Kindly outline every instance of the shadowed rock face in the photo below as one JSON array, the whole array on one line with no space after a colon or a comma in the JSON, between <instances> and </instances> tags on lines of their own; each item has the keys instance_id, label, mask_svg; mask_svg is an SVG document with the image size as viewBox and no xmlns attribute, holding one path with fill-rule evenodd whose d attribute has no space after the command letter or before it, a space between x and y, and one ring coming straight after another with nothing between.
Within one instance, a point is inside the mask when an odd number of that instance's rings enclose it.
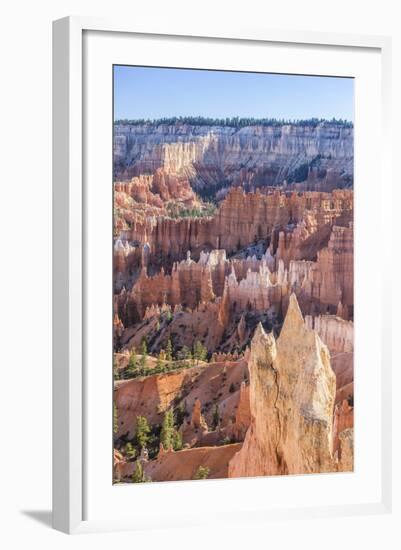
<instances>
[{"instance_id":1,"label":"shadowed rock face","mask_svg":"<svg viewBox=\"0 0 401 550\"><path fill-rule=\"evenodd\" d=\"M185 124L165 125L140 125L116 124L114 130L114 171L116 180L126 180L141 174L153 174L159 167L168 172L186 176L197 190L203 191L221 182L246 184L278 185L293 177L297 168L306 167L306 175L311 167L315 167L314 178L335 172L344 184L352 182L353 170L353 128L327 122L315 126L286 124L282 126L250 126L241 128L212 126L194 126Z\"/></svg>"},{"instance_id":2,"label":"shadowed rock face","mask_svg":"<svg viewBox=\"0 0 401 550\"><path fill-rule=\"evenodd\" d=\"M314 473L337 471L337 466L333 454L333 411L336 388L335 375L331 368L328 350L315 331L306 327L295 296L292 294L281 334L277 341L272 334L266 334L260 324L252 340L248 364L250 375L250 396L251 422L242 448L230 462L229 477Z\"/></svg>"}]
</instances>

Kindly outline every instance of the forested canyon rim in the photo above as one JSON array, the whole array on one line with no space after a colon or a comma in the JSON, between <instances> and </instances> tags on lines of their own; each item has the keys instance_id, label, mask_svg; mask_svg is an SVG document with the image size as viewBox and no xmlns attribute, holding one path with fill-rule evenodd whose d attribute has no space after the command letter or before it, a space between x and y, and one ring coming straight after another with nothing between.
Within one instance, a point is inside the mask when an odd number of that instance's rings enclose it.
<instances>
[{"instance_id":1,"label":"forested canyon rim","mask_svg":"<svg viewBox=\"0 0 401 550\"><path fill-rule=\"evenodd\" d=\"M348 471L353 469L353 126L341 121L307 121L303 123L225 124L190 123L181 121L158 123L139 121L115 123L114 136L114 440L115 482L133 482Z\"/></svg>"},{"instance_id":2,"label":"forested canyon rim","mask_svg":"<svg viewBox=\"0 0 401 550\"><path fill-rule=\"evenodd\" d=\"M124 180L143 174L152 174L161 167L168 173L185 174L196 190L207 194L211 187L234 183L272 185L304 181L310 170L314 169L315 175L326 179L326 186L351 186L353 176L353 126L347 123L323 121L272 125L256 125L236 127L183 124L141 124L119 123L114 126L114 170L116 180Z\"/></svg>"}]
</instances>

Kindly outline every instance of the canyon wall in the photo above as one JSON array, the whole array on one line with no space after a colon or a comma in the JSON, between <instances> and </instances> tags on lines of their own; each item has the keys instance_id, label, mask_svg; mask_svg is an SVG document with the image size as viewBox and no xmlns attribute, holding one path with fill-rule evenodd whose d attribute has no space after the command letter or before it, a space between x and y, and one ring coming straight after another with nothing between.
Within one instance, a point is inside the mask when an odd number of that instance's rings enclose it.
<instances>
[{"instance_id":1,"label":"canyon wall","mask_svg":"<svg viewBox=\"0 0 401 550\"><path fill-rule=\"evenodd\" d=\"M332 193L308 192L297 194L276 191L270 194L256 193L245 193L242 189L234 188L229 193L213 217L192 217L175 219L165 216L145 215L139 210L131 217L129 226L119 232L115 246L118 257L114 268L124 269L124 265L130 262L138 268L144 265L144 254L146 258L146 266L149 262L167 266L173 262L184 258L189 250L193 258L199 258L201 252L216 249L224 249L228 255L262 239L271 244L269 252L274 253L288 266L290 259L315 259L319 248L327 246L333 224L347 227L352 220L353 212L353 193L346 190L339 190ZM339 246L341 240L350 237L338 235L338 243L333 243L333 250ZM130 256L131 260L124 258Z\"/></svg>"},{"instance_id":2,"label":"canyon wall","mask_svg":"<svg viewBox=\"0 0 401 550\"><path fill-rule=\"evenodd\" d=\"M277 249L275 254L271 254L271 246L258 258L254 256L228 259L224 250L201 251L196 263L187 252L187 259L173 264L170 275L163 270L152 276L148 275L147 268L143 266L130 292L123 291L116 299L116 313L125 320L127 306L131 311L131 320L141 320L150 306L167 304L173 307L180 305L193 310L203 303L214 302L221 297L220 314L226 317L231 313L244 311L267 312L276 315L285 315L290 292L296 293L302 312L306 315L331 313L347 319L352 318L353 312L353 225L347 227L331 226L327 245L318 251L316 261L300 260L290 260L287 268ZM134 265L135 248L119 239L115 247L115 267L125 280L130 263ZM150 251L144 246L141 256L141 265L148 265Z\"/></svg>"},{"instance_id":3,"label":"canyon wall","mask_svg":"<svg viewBox=\"0 0 401 550\"><path fill-rule=\"evenodd\" d=\"M241 385L248 368L246 362L243 358L236 361L213 362L206 365L200 365L170 373L155 375L123 381L116 382L114 401L117 409L118 426L117 437L127 435L130 439L135 435L136 421L139 415L145 416L151 425L161 423L164 413L172 407L183 405L188 416L182 428L183 433L187 429L185 441L194 439L194 428L198 427L194 421L197 405L206 425L212 434L213 414L213 405L218 405L220 416L220 422L217 431L213 431L215 440L223 440L226 435L235 432L240 442L239 434L243 435L249 424L249 416L247 412L249 400L246 388ZM200 445L202 434L198 433L193 444Z\"/></svg>"},{"instance_id":4,"label":"canyon wall","mask_svg":"<svg viewBox=\"0 0 401 550\"><path fill-rule=\"evenodd\" d=\"M327 122L323 122L317 125L303 124L287 124L271 126L254 125L240 128L230 127L182 124L136 124L122 123L114 125L114 176L116 181L130 179L141 174L152 174L160 167L171 173L185 175L196 189L201 189L226 181L228 184L249 182L258 185L282 185L301 166L317 167L317 173L329 178L332 173L337 174L338 181L347 184L352 183L353 171L353 127Z\"/></svg>"},{"instance_id":5,"label":"canyon wall","mask_svg":"<svg viewBox=\"0 0 401 550\"><path fill-rule=\"evenodd\" d=\"M336 375L336 403L341 403L345 400L353 400L354 390L353 384L354 380L354 326L352 321L345 320L338 316L327 315L313 317L308 315L305 319L306 324L310 329L314 329L330 350L331 358L331 365Z\"/></svg>"},{"instance_id":6,"label":"canyon wall","mask_svg":"<svg viewBox=\"0 0 401 550\"><path fill-rule=\"evenodd\" d=\"M130 181L121 182L117 182L114 187L116 193L124 193L130 196L138 203L142 203L162 209L165 202L173 200L178 200L187 205L192 205L196 202L195 195L189 183L188 179L183 176L178 176L170 173L160 168L150 175L141 175L137 177L133 177Z\"/></svg>"}]
</instances>

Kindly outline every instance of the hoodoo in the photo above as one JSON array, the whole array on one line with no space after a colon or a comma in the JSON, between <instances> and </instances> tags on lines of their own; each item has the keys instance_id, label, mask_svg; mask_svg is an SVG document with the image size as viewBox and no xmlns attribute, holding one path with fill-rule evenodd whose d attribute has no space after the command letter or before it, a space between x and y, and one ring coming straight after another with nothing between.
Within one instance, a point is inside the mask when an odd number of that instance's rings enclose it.
<instances>
[{"instance_id":1,"label":"hoodoo","mask_svg":"<svg viewBox=\"0 0 401 550\"><path fill-rule=\"evenodd\" d=\"M337 469L333 456L333 415L336 386L335 375L331 367L329 351L315 331L306 327L294 293L289 299L289 306L279 338L276 340L272 333L267 334L259 323L252 340L248 364L250 379L250 399L251 421L242 448L230 462L228 477L314 473L334 471Z\"/></svg>"}]
</instances>

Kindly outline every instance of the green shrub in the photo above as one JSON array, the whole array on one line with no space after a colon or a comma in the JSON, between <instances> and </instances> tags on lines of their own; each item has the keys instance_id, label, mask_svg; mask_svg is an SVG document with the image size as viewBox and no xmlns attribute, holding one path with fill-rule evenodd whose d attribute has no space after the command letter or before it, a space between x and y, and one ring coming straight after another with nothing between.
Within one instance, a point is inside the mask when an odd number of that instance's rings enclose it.
<instances>
[{"instance_id":1,"label":"green shrub","mask_svg":"<svg viewBox=\"0 0 401 550\"><path fill-rule=\"evenodd\" d=\"M138 458L138 460L136 460L135 469L133 473L131 478L133 483L138 483L149 482L152 480L148 477L147 477L143 469L143 467L141 462Z\"/></svg>"},{"instance_id":2,"label":"green shrub","mask_svg":"<svg viewBox=\"0 0 401 550\"><path fill-rule=\"evenodd\" d=\"M161 433L160 438L161 442L166 450L173 447L175 429L174 428L174 417L173 410L169 409L164 416Z\"/></svg>"},{"instance_id":3,"label":"green shrub","mask_svg":"<svg viewBox=\"0 0 401 550\"><path fill-rule=\"evenodd\" d=\"M125 446L125 453L128 460L133 460L136 456L137 453L136 450L131 442L127 442Z\"/></svg>"},{"instance_id":4,"label":"green shrub","mask_svg":"<svg viewBox=\"0 0 401 550\"><path fill-rule=\"evenodd\" d=\"M194 359L198 360L205 361L207 357L207 348L198 340L196 340L194 344L193 353L193 355Z\"/></svg>"},{"instance_id":5,"label":"green shrub","mask_svg":"<svg viewBox=\"0 0 401 550\"><path fill-rule=\"evenodd\" d=\"M210 468L201 466L199 466L193 478L194 480L207 479L210 473Z\"/></svg>"},{"instance_id":6,"label":"green shrub","mask_svg":"<svg viewBox=\"0 0 401 550\"><path fill-rule=\"evenodd\" d=\"M135 437L137 443L141 449L146 446L149 439L149 434L151 430L147 420L145 416L137 416L137 420Z\"/></svg>"}]
</instances>

